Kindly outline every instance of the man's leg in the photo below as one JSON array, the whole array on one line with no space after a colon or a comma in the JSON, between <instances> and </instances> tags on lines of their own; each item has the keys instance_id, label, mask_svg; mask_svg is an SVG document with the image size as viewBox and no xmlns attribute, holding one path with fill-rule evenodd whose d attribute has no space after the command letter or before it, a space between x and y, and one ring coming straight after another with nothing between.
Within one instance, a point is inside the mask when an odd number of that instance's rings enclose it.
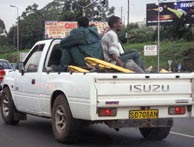
<instances>
[{"instance_id":1,"label":"man's leg","mask_svg":"<svg viewBox=\"0 0 194 147\"><path fill-rule=\"evenodd\" d=\"M138 50L133 49L121 55L121 57L120 57L123 62L127 62L126 61L131 59L144 70L144 65L140 55L137 51Z\"/></svg>"},{"instance_id":2,"label":"man's leg","mask_svg":"<svg viewBox=\"0 0 194 147\"><path fill-rule=\"evenodd\" d=\"M70 52L68 52L70 51L66 49L62 49L62 54L61 58L60 67L62 71L65 70L67 70L68 65L72 64L73 62L73 60Z\"/></svg>"},{"instance_id":3,"label":"man's leg","mask_svg":"<svg viewBox=\"0 0 194 147\"><path fill-rule=\"evenodd\" d=\"M135 72L136 73L145 73L143 69L139 66L132 60L128 60L127 62L126 60L124 67Z\"/></svg>"}]
</instances>

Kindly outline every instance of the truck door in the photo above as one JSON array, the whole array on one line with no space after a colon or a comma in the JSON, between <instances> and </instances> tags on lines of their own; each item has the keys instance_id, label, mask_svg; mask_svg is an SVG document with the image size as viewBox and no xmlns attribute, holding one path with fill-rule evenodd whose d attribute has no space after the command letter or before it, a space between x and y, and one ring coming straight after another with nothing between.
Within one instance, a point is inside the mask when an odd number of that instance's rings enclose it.
<instances>
[{"instance_id":1,"label":"truck door","mask_svg":"<svg viewBox=\"0 0 194 147\"><path fill-rule=\"evenodd\" d=\"M16 98L17 108L24 111L35 114L39 114L40 112L40 107L38 99L40 99L38 82L40 77L39 74L38 70L39 68L39 64L43 50L44 46L44 44L38 44L38 45L34 47L34 48L27 58L24 63L24 74L20 74L18 78L16 80L16 92L18 93L16 96Z\"/></svg>"}]
</instances>

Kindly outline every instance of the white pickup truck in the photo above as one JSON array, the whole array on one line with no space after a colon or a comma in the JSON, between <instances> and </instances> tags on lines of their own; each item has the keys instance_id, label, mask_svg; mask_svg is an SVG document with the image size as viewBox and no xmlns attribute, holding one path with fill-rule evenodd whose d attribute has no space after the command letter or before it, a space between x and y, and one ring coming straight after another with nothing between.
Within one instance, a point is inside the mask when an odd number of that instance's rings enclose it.
<instances>
[{"instance_id":1,"label":"white pickup truck","mask_svg":"<svg viewBox=\"0 0 194 147\"><path fill-rule=\"evenodd\" d=\"M167 137L173 124L173 118L178 117L194 117L194 73L157 73L134 74L114 72L107 73L91 71L86 73L78 72L58 72L52 69L53 65L60 64L61 52L60 43L60 39L51 39L37 42L30 51L22 64L20 64L19 70L7 73L2 83L1 111L3 120L6 124L15 125L21 120L26 120L26 114L36 115L42 117L51 118L53 132L56 139L61 142L65 142L74 141L76 134L76 129L82 125L98 123L103 123L114 129L133 127L139 128L141 133L144 138L152 140L161 140Z\"/></svg>"}]
</instances>

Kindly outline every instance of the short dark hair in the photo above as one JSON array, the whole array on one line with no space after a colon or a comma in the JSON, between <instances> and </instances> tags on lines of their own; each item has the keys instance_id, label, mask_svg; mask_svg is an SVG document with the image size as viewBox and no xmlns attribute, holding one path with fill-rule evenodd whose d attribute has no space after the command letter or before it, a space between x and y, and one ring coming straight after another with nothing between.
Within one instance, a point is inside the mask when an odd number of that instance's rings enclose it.
<instances>
[{"instance_id":1,"label":"short dark hair","mask_svg":"<svg viewBox=\"0 0 194 147\"><path fill-rule=\"evenodd\" d=\"M78 26L81 27L88 27L89 25L89 19L86 17L80 17L78 20Z\"/></svg>"},{"instance_id":2,"label":"short dark hair","mask_svg":"<svg viewBox=\"0 0 194 147\"><path fill-rule=\"evenodd\" d=\"M113 28L113 25L119 21L120 19L121 21L121 18L113 15L114 16L109 17L108 20L108 24L110 28Z\"/></svg>"}]
</instances>

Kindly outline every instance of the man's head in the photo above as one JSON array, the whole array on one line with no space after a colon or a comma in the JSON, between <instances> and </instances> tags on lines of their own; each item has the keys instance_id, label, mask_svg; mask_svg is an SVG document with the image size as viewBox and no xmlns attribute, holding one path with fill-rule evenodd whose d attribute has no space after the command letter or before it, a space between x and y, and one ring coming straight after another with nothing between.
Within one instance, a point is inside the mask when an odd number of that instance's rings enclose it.
<instances>
[{"instance_id":1,"label":"man's head","mask_svg":"<svg viewBox=\"0 0 194 147\"><path fill-rule=\"evenodd\" d=\"M111 16L108 20L108 25L109 25L111 29L116 30L114 31L118 32L122 30L122 22L120 17L115 16Z\"/></svg>"},{"instance_id":2,"label":"man's head","mask_svg":"<svg viewBox=\"0 0 194 147\"><path fill-rule=\"evenodd\" d=\"M86 17L80 17L78 20L78 26L81 27L88 27L89 25L89 19Z\"/></svg>"}]
</instances>

